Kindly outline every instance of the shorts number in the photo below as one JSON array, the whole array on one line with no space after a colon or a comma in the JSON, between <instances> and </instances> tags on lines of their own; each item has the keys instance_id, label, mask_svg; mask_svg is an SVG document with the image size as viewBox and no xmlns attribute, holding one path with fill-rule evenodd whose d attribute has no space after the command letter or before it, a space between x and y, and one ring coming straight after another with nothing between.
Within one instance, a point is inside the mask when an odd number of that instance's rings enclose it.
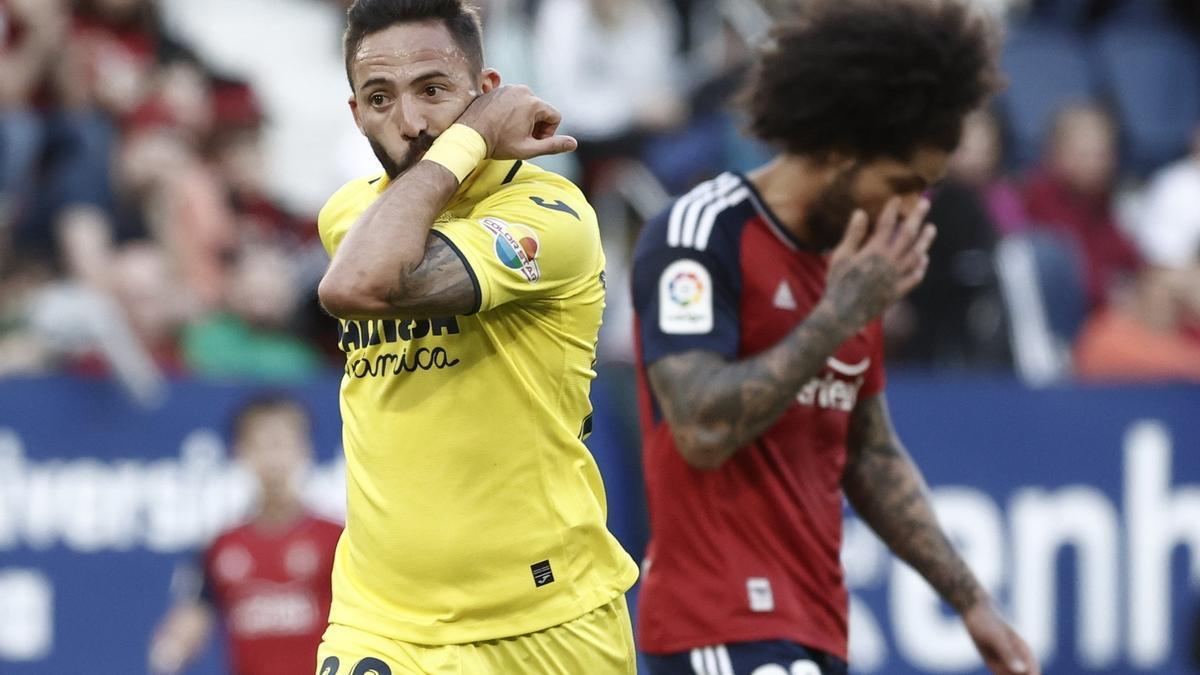
<instances>
[{"instance_id":1,"label":"shorts number","mask_svg":"<svg viewBox=\"0 0 1200 675\"><path fill-rule=\"evenodd\" d=\"M359 661L354 668L351 675L392 675L392 671L388 665L379 659L372 657L368 657ZM335 656L330 656L325 659L321 665L320 671L320 675L337 675L340 665L339 659Z\"/></svg>"},{"instance_id":2,"label":"shorts number","mask_svg":"<svg viewBox=\"0 0 1200 675\"><path fill-rule=\"evenodd\" d=\"M351 675L392 675L392 671L388 665L379 659L373 657L369 657L363 659L357 663Z\"/></svg>"},{"instance_id":3,"label":"shorts number","mask_svg":"<svg viewBox=\"0 0 1200 675\"><path fill-rule=\"evenodd\" d=\"M752 675L821 675L820 669L814 662L807 660L798 660L791 664L790 669L786 669L783 665L775 664L768 664L760 666L753 671Z\"/></svg>"}]
</instances>

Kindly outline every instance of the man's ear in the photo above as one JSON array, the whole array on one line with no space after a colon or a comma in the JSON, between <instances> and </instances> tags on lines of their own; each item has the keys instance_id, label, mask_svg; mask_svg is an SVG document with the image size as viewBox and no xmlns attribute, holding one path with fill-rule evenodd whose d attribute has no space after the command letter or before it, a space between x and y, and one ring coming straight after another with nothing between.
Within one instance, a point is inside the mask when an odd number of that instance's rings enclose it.
<instances>
[{"instance_id":1,"label":"man's ear","mask_svg":"<svg viewBox=\"0 0 1200 675\"><path fill-rule=\"evenodd\" d=\"M479 86L481 94L486 93L501 85L501 77L497 70L488 67L481 72Z\"/></svg>"},{"instance_id":2,"label":"man's ear","mask_svg":"<svg viewBox=\"0 0 1200 675\"><path fill-rule=\"evenodd\" d=\"M351 95L347 102L349 106L356 125L362 135L366 135L359 113L357 101L354 95Z\"/></svg>"}]
</instances>

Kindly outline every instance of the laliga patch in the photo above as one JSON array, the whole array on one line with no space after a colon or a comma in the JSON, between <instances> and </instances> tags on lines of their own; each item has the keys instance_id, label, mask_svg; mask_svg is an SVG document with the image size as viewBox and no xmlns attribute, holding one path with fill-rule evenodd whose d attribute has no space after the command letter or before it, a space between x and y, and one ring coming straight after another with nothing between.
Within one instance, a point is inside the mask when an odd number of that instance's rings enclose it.
<instances>
[{"instance_id":1,"label":"laliga patch","mask_svg":"<svg viewBox=\"0 0 1200 675\"><path fill-rule=\"evenodd\" d=\"M659 279L659 326L662 333L683 335L706 334L713 330L713 292L711 276L706 268L698 262L690 259L681 259L667 266Z\"/></svg>"},{"instance_id":2,"label":"laliga patch","mask_svg":"<svg viewBox=\"0 0 1200 675\"><path fill-rule=\"evenodd\" d=\"M541 277L537 257L540 252L540 243L535 233L528 227L518 224L510 224L498 218L486 217L479 221L482 226L494 235L493 249L496 256L504 266L523 276L530 284L536 283Z\"/></svg>"}]
</instances>

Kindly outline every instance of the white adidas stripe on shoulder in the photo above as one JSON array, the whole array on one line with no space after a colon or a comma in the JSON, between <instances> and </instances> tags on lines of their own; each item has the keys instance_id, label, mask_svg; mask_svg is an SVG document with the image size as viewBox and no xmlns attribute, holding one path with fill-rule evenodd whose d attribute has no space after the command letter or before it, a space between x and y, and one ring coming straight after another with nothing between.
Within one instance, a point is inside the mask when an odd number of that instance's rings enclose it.
<instances>
[{"instance_id":1,"label":"white adidas stripe on shoulder","mask_svg":"<svg viewBox=\"0 0 1200 675\"><path fill-rule=\"evenodd\" d=\"M693 248L702 251L706 250L714 225L719 214L728 209L742 202L750 196L750 190L744 186L739 186L738 188L720 198L706 205L699 218Z\"/></svg>"},{"instance_id":2,"label":"white adidas stripe on shoulder","mask_svg":"<svg viewBox=\"0 0 1200 675\"><path fill-rule=\"evenodd\" d=\"M700 214L709 203L726 195L740 186L740 180L735 174L724 173L714 179L702 183L676 201L671 211L668 222L667 243L670 247L693 247L696 237L696 233Z\"/></svg>"}]
</instances>

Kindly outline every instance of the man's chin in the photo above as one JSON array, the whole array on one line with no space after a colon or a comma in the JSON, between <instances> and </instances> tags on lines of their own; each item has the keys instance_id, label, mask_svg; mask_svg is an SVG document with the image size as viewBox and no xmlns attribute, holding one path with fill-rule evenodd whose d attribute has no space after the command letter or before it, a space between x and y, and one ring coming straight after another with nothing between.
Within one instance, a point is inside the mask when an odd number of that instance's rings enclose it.
<instances>
[{"instance_id":1,"label":"man's chin","mask_svg":"<svg viewBox=\"0 0 1200 675\"><path fill-rule=\"evenodd\" d=\"M390 180L394 180L406 173L418 164L424 157L425 152L412 158L408 158L402 163L387 162L383 164L383 168L388 175Z\"/></svg>"}]
</instances>

